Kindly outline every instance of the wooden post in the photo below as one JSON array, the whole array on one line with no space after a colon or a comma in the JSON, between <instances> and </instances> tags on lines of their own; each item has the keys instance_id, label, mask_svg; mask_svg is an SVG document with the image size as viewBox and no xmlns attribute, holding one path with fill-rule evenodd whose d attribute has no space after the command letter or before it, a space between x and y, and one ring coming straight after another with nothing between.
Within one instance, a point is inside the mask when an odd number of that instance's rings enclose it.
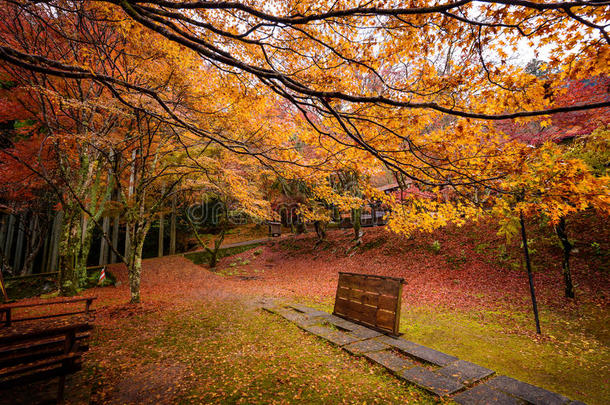
<instances>
[{"instance_id":1,"label":"wooden post","mask_svg":"<svg viewBox=\"0 0 610 405\"><path fill-rule=\"evenodd\" d=\"M170 220L170 241L169 254L173 256L176 252L176 193L172 197L172 210Z\"/></svg>"},{"instance_id":2,"label":"wooden post","mask_svg":"<svg viewBox=\"0 0 610 405\"><path fill-rule=\"evenodd\" d=\"M88 317L89 313L91 304L93 300L94 299L90 298L86 300L85 313Z\"/></svg>"}]
</instances>

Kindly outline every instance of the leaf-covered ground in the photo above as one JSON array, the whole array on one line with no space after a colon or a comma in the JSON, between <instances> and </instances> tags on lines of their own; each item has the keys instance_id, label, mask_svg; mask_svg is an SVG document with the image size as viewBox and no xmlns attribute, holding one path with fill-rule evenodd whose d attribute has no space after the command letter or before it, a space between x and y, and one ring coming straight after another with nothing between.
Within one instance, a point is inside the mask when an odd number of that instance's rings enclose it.
<instances>
[{"instance_id":1,"label":"leaf-covered ground","mask_svg":"<svg viewBox=\"0 0 610 405\"><path fill-rule=\"evenodd\" d=\"M99 297L95 336L85 362L85 371L70 380L67 392L71 403L230 403L393 403L418 403L435 402L426 394L403 383L364 360L352 357L283 320L258 309L263 299L276 298L299 301L331 311L339 270L405 277L401 326L406 338L590 404L610 403L608 307L610 288L607 266L607 228L592 228L586 217L574 223L577 251L573 263L578 299L569 302L563 296L559 257L561 252L543 226L530 229L534 243L535 280L540 303L543 337L535 336L526 275L521 266L518 241L506 245L491 225L476 225L405 239L386 233L382 228L366 229L363 247L353 250L350 231L330 231L328 243L316 245L313 234L279 239L269 246L258 246L234 256L225 257L213 272L179 256L144 261L141 306L129 306L126 272L121 265L112 269L122 283L119 287L98 288L86 292Z\"/></svg>"}]
</instances>

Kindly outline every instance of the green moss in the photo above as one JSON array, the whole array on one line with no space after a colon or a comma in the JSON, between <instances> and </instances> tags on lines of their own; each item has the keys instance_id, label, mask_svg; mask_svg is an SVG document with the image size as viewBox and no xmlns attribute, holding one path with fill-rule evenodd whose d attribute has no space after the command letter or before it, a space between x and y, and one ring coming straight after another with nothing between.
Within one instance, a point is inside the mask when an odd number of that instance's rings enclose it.
<instances>
[{"instance_id":1,"label":"green moss","mask_svg":"<svg viewBox=\"0 0 610 405\"><path fill-rule=\"evenodd\" d=\"M228 248L223 248L219 249L218 255L218 259L238 254L252 249L260 245L260 243L255 243L253 244L240 246ZM207 251L200 251L198 252L188 253L183 256L190 260L194 263L199 265L208 263L210 255Z\"/></svg>"},{"instance_id":2,"label":"green moss","mask_svg":"<svg viewBox=\"0 0 610 405\"><path fill-rule=\"evenodd\" d=\"M610 390L605 381L607 374L601 371L606 369L609 356L607 337L597 336L582 329L582 322L570 321L567 317L541 310L543 337L539 338L528 332L533 330L533 319L518 310L460 312L410 308L403 311L401 319L401 331L407 339L495 370L498 374L507 375L593 405L606 403L610 395ZM602 320L608 317L598 312L591 324L592 329L599 330Z\"/></svg>"},{"instance_id":3,"label":"green moss","mask_svg":"<svg viewBox=\"0 0 610 405\"><path fill-rule=\"evenodd\" d=\"M178 379L172 381L172 386L181 388L172 398L164 397L170 403L310 403L315 404L338 403L411 403L416 404L439 403L436 399L411 385L404 383L380 367L370 363L363 358L351 356L339 348L301 330L277 315L254 309L247 303L222 301L196 304L193 309L143 315L123 320L112 328L130 337L119 344L120 350L93 350L95 360L102 360L106 366L98 369L98 375L111 381L128 379L132 370L125 364L164 364L186 370ZM93 341L96 346L112 344L112 334L102 329ZM164 374L160 368L157 373Z\"/></svg>"}]
</instances>

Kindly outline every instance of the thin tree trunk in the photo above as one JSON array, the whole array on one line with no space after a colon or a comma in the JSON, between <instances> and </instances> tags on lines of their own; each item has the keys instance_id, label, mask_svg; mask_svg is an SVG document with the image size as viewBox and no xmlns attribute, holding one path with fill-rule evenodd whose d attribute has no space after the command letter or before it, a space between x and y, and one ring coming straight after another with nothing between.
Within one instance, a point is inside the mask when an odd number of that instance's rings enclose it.
<instances>
[{"instance_id":1,"label":"thin tree trunk","mask_svg":"<svg viewBox=\"0 0 610 405\"><path fill-rule=\"evenodd\" d=\"M172 211L170 221L170 241L169 254L173 256L176 252L176 196L175 193L172 197Z\"/></svg>"},{"instance_id":2,"label":"thin tree trunk","mask_svg":"<svg viewBox=\"0 0 610 405\"><path fill-rule=\"evenodd\" d=\"M326 236L327 222L323 221L314 221L314 228L318 237L318 243L322 242L326 240Z\"/></svg>"},{"instance_id":3,"label":"thin tree trunk","mask_svg":"<svg viewBox=\"0 0 610 405\"><path fill-rule=\"evenodd\" d=\"M25 214L20 214L17 224L17 235L14 258L13 267L15 274L21 274L21 268L24 246L25 233L26 223Z\"/></svg>"},{"instance_id":4,"label":"thin tree trunk","mask_svg":"<svg viewBox=\"0 0 610 405\"><path fill-rule=\"evenodd\" d=\"M572 280L570 266L570 257L573 246L570 242L566 230L566 222L565 217L562 217L559 222L555 227L555 231L562 245L563 249L563 254L562 271L564 280L565 290L565 296L568 298L575 298L575 292Z\"/></svg>"},{"instance_id":5,"label":"thin tree trunk","mask_svg":"<svg viewBox=\"0 0 610 405\"><path fill-rule=\"evenodd\" d=\"M12 249L14 234L15 219L15 215L10 214L7 229L7 233L6 240L4 248L4 251L6 263L10 263L12 257L11 253Z\"/></svg>"},{"instance_id":6,"label":"thin tree trunk","mask_svg":"<svg viewBox=\"0 0 610 405\"><path fill-rule=\"evenodd\" d=\"M25 274L32 274L33 270L33 265L36 257L40 251L42 243L42 233L41 231L39 215L33 214L30 224L31 224L29 233L27 246L28 246L23 268Z\"/></svg>"},{"instance_id":7,"label":"thin tree trunk","mask_svg":"<svg viewBox=\"0 0 610 405\"><path fill-rule=\"evenodd\" d=\"M522 211L520 213L520 219L522 240L526 265L528 276L531 297L537 333L541 334L540 324L534 285L528 246L525 225Z\"/></svg>"},{"instance_id":8,"label":"thin tree trunk","mask_svg":"<svg viewBox=\"0 0 610 405\"><path fill-rule=\"evenodd\" d=\"M163 257L164 251L164 215L160 213L159 218L159 223L158 244L158 257Z\"/></svg>"},{"instance_id":9,"label":"thin tree trunk","mask_svg":"<svg viewBox=\"0 0 610 405\"><path fill-rule=\"evenodd\" d=\"M117 256L115 252L118 251L119 228L120 226L119 220L119 216L118 215L114 217L114 221L112 231L112 245L113 249L111 249L110 263L116 263L117 261Z\"/></svg>"},{"instance_id":10,"label":"thin tree trunk","mask_svg":"<svg viewBox=\"0 0 610 405\"><path fill-rule=\"evenodd\" d=\"M85 284L87 276L87 267L88 259L91 247L94 225L90 223L87 217L84 217L81 223L81 236L80 240L81 242L80 249L78 253L76 267L75 265L77 277L79 281L79 285L81 286Z\"/></svg>"},{"instance_id":11,"label":"thin tree trunk","mask_svg":"<svg viewBox=\"0 0 610 405\"><path fill-rule=\"evenodd\" d=\"M359 209L352 209L352 220L354 232L354 240L356 241L356 245L360 245L362 241L362 237L361 220L362 208L357 208Z\"/></svg>"},{"instance_id":12,"label":"thin tree trunk","mask_svg":"<svg viewBox=\"0 0 610 405\"><path fill-rule=\"evenodd\" d=\"M134 242L128 265L128 273L130 285L131 300L129 301L133 304L139 303L141 301L140 290L141 275L142 255L144 241L150 227L150 222L138 223L133 226L134 232L133 242Z\"/></svg>"},{"instance_id":13,"label":"thin tree trunk","mask_svg":"<svg viewBox=\"0 0 610 405\"><path fill-rule=\"evenodd\" d=\"M41 236L43 240L42 241L43 252L42 256L40 273L44 273L48 271L48 266L47 268L48 263L49 247L51 240L50 235L52 231L52 222L49 222L47 215L47 219L44 230Z\"/></svg>"},{"instance_id":14,"label":"thin tree trunk","mask_svg":"<svg viewBox=\"0 0 610 405\"><path fill-rule=\"evenodd\" d=\"M135 181L136 161L137 151L135 148L132 152L132 162L131 166L130 177L128 187L128 194L127 199L129 203L134 192ZM131 253L131 236L132 232L130 220L127 220L125 230L125 244L124 257L130 257Z\"/></svg>"},{"instance_id":15,"label":"thin tree trunk","mask_svg":"<svg viewBox=\"0 0 610 405\"><path fill-rule=\"evenodd\" d=\"M68 207L64 216L64 221L61 240L59 246L59 280L60 294L64 296L71 296L76 294L79 286L76 268L77 255L80 250L80 216L77 210L72 207Z\"/></svg>"},{"instance_id":16,"label":"thin tree trunk","mask_svg":"<svg viewBox=\"0 0 610 405\"><path fill-rule=\"evenodd\" d=\"M8 220L8 216L4 214L0 213L0 219L1 223L0 228L0 248L4 249L4 243L6 239Z\"/></svg>"},{"instance_id":17,"label":"thin tree trunk","mask_svg":"<svg viewBox=\"0 0 610 405\"><path fill-rule=\"evenodd\" d=\"M50 272L56 271L58 264L60 237L64 215L64 211L60 211L56 213L54 220L52 235L51 250L50 248L51 253L49 257L49 263L48 268Z\"/></svg>"},{"instance_id":18,"label":"thin tree trunk","mask_svg":"<svg viewBox=\"0 0 610 405\"><path fill-rule=\"evenodd\" d=\"M109 221L109 217L105 216L103 219L102 228L102 236L100 244L100 251L98 264L101 266L108 264L108 247L107 240L106 236L108 235L110 222Z\"/></svg>"}]
</instances>

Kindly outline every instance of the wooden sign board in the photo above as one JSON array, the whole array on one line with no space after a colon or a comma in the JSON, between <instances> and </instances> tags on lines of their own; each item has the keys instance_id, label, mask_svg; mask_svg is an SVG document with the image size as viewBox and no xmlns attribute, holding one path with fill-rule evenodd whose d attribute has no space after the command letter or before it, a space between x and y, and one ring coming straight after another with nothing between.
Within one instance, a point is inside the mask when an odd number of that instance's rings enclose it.
<instances>
[{"instance_id":1,"label":"wooden sign board","mask_svg":"<svg viewBox=\"0 0 610 405\"><path fill-rule=\"evenodd\" d=\"M402 288L405 279L389 277L343 272L339 272L339 278L333 314L354 322L393 336L399 336L399 328Z\"/></svg>"}]
</instances>

